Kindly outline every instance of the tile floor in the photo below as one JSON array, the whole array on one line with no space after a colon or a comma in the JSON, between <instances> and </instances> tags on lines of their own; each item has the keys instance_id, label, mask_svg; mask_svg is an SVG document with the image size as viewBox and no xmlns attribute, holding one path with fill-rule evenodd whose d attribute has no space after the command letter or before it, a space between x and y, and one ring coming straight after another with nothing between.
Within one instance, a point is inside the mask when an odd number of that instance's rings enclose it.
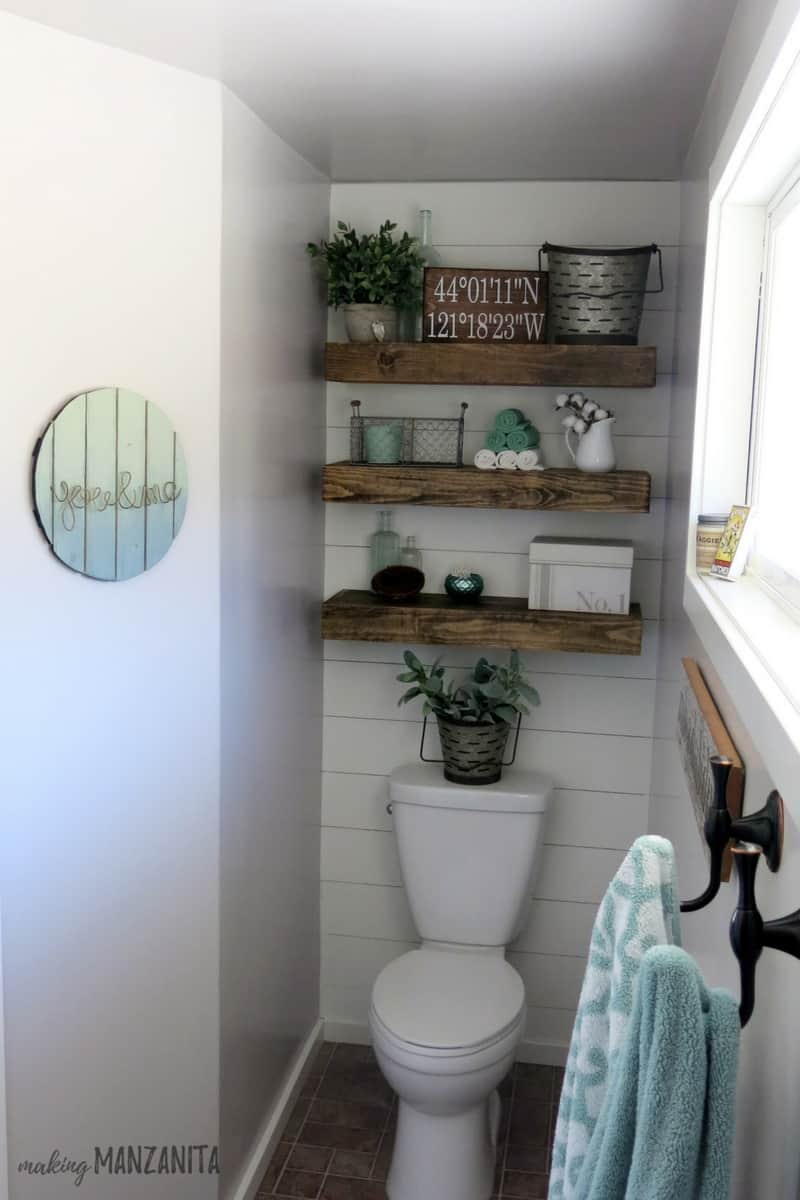
<instances>
[{"instance_id":1,"label":"tile floor","mask_svg":"<svg viewBox=\"0 0 800 1200\"><path fill-rule=\"evenodd\" d=\"M309 1200L386 1200L385 1181L390 1161L396 1116L396 1098L379 1071L371 1048L346 1044L324 1044L318 1052L316 1061L257 1194L260 1200L267 1197L300 1197ZM495 1180L495 1197L534 1199L547 1197L549 1157L562 1074L558 1068L517 1063L500 1088L503 1110Z\"/></svg>"}]
</instances>

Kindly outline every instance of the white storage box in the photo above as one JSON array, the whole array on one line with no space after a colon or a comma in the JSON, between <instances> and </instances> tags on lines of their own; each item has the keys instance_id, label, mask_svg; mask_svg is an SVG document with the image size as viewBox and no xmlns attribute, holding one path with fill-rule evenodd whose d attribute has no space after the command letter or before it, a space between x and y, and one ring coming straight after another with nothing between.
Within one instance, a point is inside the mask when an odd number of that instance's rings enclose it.
<instances>
[{"instance_id":1,"label":"white storage box","mask_svg":"<svg viewBox=\"0 0 800 1200\"><path fill-rule=\"evenodd\" d=\"M631 541L554 537L537 537L531 542L529 558L530 566L529 608L538 609L598 613L628 613L630 606L630 582L633 559L633 547Z\"/></svg>"}]
</instances>

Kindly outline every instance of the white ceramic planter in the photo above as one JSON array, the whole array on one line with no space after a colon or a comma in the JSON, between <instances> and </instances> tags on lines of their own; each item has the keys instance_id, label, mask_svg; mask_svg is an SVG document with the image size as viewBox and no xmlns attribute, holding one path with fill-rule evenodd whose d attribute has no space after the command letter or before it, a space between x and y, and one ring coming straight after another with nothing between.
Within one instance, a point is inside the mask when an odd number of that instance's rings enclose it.
<instances>
[{"instance_id":1,"label":"white ceramic planter","mask_svg":"<svg viewBox=\"0 0 800 1200\"><path fill-rule=\"evenodd\" d=\"M397 340L398 326L398 310L388 305L354 304L342 307L347 335L350 341L362 343L373 342L392 342Z\"/></svg>"}]
</instances>

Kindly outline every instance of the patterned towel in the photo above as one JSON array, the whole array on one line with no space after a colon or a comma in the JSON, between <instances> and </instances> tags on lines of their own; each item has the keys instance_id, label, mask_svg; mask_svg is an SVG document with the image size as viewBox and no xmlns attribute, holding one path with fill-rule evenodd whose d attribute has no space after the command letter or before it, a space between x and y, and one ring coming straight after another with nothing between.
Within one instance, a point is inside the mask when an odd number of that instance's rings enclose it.
<instances>
[{"instance_id":1,"label":"patterned towel","mask_svg":"<svg viewBox=\"0 0 800 1200\"><path fill-rule=\"evenodd\" d=\"M633 1005L635 985L644 954L655 945L680 944L679 909L674 851L668 840L649 835L636 840L609 886L597 914L590 943L588 961L572 1035L558 1115L548 1196L549 1200L585 1200L577 1189L581 1168L605 1098L610 1068L622 1048Z\"/></svg>"}]
</instances>

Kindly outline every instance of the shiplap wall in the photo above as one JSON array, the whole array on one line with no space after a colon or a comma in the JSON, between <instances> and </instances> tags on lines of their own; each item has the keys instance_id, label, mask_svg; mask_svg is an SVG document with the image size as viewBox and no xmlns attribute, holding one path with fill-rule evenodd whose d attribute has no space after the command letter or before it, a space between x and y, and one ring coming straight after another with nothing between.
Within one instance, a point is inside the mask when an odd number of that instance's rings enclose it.
<instances>
[{"instance_id":1,"label":"shiplap wall","mask_svg":"<svg viewBox=\"0 0 800 1200\"><path fill-rule=\"evenodd\" d=\"M469 564L483 575L490 594L528 595L528 543L536 534L630 537L635 545L632 597L642 604L645 622L643 655L637 658L563 654L526 655L543 704L524 720L518 762L550 772L556 785L529 925L509 955L528 988L529 1024L522 1054L535 1061L561 1062L568 1042L597 903L630 842L647 828L673 346L679 198L677 183L550 183L333 185L330 216L369 230L388 217L413 230L420 207L432 208L434 239L446 266L535 267L541 241L602 245L658 243L664 248L665 292L648 298L640 340L658 346L658 386L650 390L585 389L617 414L616 439L620 467L645 468L653 474L653 502L648 515L604 516L404 507L394 509L397 531L418 536L429 590L441 591L444 576L455 564ZM415 933L404 894L387 806L386 775L397 765L417 757L421 727L419 710L396 707L402 646L332 641L325 648L322 844L322 1011L331 1037L364 1038L373 977L386 963L415 944ZM329 384L327 393L327 455L329 462L348 457L349 401L358 397L365 413L457 415L460 400L467 401L465 456L474 454L500 407L521 406L540 429L548 465L569 464L553 405L555 389L463 388ZM377 525L377 510L369 505L327 505L325 594L368 585L368 538ZM447 649L443 661L454 668L471 664L480 649ZM339 317L331 315L330 337L343 338ZM418 646L415 651L430 662L437 650Z\"/></svg>"}]
</instances>

